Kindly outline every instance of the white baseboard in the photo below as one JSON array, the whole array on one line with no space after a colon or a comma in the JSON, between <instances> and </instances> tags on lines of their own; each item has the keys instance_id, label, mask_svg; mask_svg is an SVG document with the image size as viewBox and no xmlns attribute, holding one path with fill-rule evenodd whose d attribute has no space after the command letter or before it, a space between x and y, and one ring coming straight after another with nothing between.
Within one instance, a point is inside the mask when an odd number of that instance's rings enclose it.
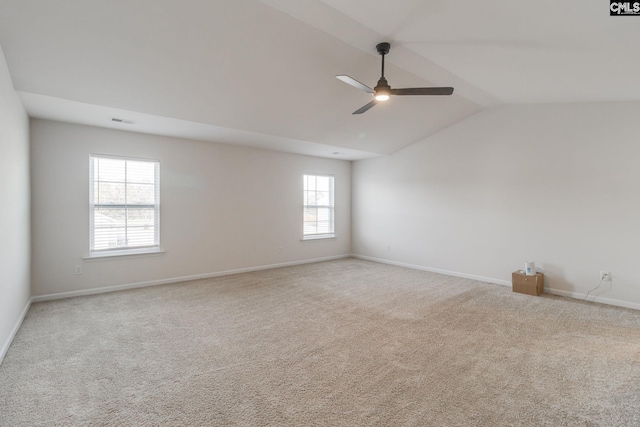
<instances>
[{"instance_id":1,"label":"white baseboard","mask_svg":"<svg viewBox=\"0 0 640 427\"><path fill-rule=\"evenodd\" d=\"M502 285L511 287L513 285L510 281L468 274L433 268L383 259L355 254L351 254L352 257L381 263L399 266L419 270L427 271L450 276L472 279L484 282ZM602 297L593 297L588 301L599 303L633 309L640 310L640 304L633 302ZM546 293L580 300L584 300L587 295L583 293L572 292L551 288L545 286L544 291Z\"/></svg>"},{"instance_id":2,"label":"white baseboard","mask_svg":"<svg viewBox=\"0 0 640 427\"><path fill-rule=\"evenodd\" d=\"M598 303L632 309L640 310L640 304L632 302L597 296L595 297L590 297L588 301ZM545 287L544 292L555 295L572 298L574 299L585 300L587 295L583 293L579 293L550 288Z\"/></svg>"},{"instance_id":3,"label":"white baseboard","mask_svg":"<svg viewBox=\"0 0 640 427\"><path fill-rule=\"evenodd\" d=\"M126 284L87 289L36 296L31 298L32 302L39 302L60 299L104 293L160 285L210 278L243 273L271 269L290 266L347 258L352 255L349 254L298 261L296 261L230 270L178 277Z\"/></svg>"},{"instance_id":4,"label":"white baseboard","mask_svg":"<svg viewBox=\"0 0 640 427\"><path fill-rule=\"evenodd\" d=\"M468 274L428 267L383 259L360 255L356 254L352 254L353 257L365 260L403 267L446 275L451 276L471 279L489 283L497 284L505 286L512 286L511 282L503 280Z\"/></svg>"},{"instance_id":5,"label":"white baseboard","mask_svg":"<svg viewBox=\"0 0 640 427\"><path fill-rule=\"evenodd\" d=\"M33 298L30 298L27 303L21 314L17 320L10 334L4 343L0 351L0 366L8 350L24 319L33 301Z\"/></svg>"}]
</instances>

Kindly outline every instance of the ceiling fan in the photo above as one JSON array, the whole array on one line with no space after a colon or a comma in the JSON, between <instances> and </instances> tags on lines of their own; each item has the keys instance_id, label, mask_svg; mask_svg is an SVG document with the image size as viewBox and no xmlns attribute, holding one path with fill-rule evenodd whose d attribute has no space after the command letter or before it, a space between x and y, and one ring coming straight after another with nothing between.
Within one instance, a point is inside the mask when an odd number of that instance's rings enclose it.
<instances>
[{"instance_id":1,"label":"ceiling fan","mask_svg":"<svg viewBox=\"0 0 640 427\"><path fill-rule=\"evenodd\" d=\"M384 76L384 61L385 55L389 53L390 49L390 43L384 42L376 46L377 51L382 57L382 69L381 76L376 85L373 89L346 75L337 75L336 77L342 81L356 88L371 94L374 96L374 100L370 102L351 114L361 114L367 111L379 102L388 100L391 95L450 95L454 92L454 87L433 87L411 88L400 88L392 89L388 83Z\"/></svg>"}]
</instances>

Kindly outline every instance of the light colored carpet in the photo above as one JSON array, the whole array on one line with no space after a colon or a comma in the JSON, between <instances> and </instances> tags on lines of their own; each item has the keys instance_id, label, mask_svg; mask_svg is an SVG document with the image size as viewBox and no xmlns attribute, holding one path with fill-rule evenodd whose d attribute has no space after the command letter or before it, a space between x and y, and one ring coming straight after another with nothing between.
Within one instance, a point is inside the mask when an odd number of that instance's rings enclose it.
<instances>
[{"instance_id":1,"label":"light colored carpet","mask_svg":"<svg viewBox=\"0 0 640 427\"><path fill-rule=\"evenodd\" d=\"M261 426L265 425L380 426L636 426L640 425L640 312L550 296L534 297L513 293L506 287L352 259L346 259L170 285L33 304L0 369L0 426L75 425L164 425Z\"/></svg>"}]
</instances>

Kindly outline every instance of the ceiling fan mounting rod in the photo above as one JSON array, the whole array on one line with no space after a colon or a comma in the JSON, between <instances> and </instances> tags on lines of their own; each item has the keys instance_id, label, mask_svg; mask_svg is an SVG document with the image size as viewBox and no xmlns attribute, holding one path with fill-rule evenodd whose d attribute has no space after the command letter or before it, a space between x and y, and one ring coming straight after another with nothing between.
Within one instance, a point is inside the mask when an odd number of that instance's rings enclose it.
<instances>
[{"instance_id":1,"label":"ceiling fan mounting rod","mask_svg":"<svg viewBox=\"0 0 640 427\"><path fill-rule=\"evenodd\" d=\"M388 100L391 94L391 88L388 83L384 75L385 55L389 52L390 48L390 44L385 42L377 44L376 48L378 52L382 57L382 65L381 76L374 88L375 93L374 96L376 101L384 101Z\"/></svg>"},{"instance_id":2,"label":"ceiling fan mounting rod","mask_svg":"<svg viewBox=\"0 0 640 427\"><path fill-rule=\"evenodd\" d=\"M381 76L384 77L385 55L389 53L390 49L390 44L386 42L382 42L384 43L379 43L376 47L377 51L381 56L382 54L382 69Z\"/></svg>"}]
</instances>

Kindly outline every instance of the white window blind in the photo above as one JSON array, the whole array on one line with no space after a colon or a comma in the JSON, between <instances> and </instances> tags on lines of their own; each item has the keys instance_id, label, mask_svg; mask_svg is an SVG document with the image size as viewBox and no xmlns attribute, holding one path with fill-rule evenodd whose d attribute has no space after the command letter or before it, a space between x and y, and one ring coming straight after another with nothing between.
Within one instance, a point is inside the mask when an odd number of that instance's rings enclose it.
<instances>
[{"instance_id":1,"label":"white window blind","mask_svg":"<svg viewBox=\"0 0 640 427\"><path fill-rule=\"evenodd\" d=\"M159 247L159 162L155 161L98 156L90 156L90 252L95 253L110 251Z\"/></svg>"},{"instance_id":2,"label":"white window blind","mask_svg":"<svg viewBox=\"0 0 640 427\"><path fill-rule=\"evenodd\" d=\"M334 176L312 175L304 175L304 189L303 193L304 203L303 228L303 239L329 238L334 237Z\"/></svg>"}]
</instances>

